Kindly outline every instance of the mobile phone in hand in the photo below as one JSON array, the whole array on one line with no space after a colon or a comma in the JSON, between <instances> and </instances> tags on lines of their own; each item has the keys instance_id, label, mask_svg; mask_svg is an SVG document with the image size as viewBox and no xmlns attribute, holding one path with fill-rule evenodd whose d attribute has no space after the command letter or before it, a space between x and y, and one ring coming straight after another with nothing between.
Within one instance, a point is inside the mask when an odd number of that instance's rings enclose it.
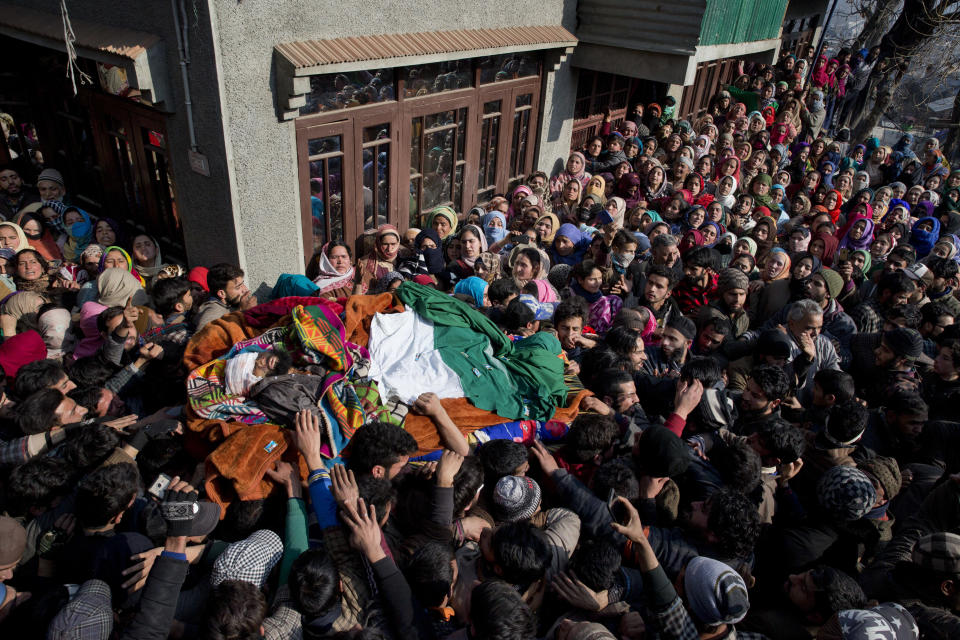
<instances>
[{"instance_id":1,"label":"mobile phone in hand","mask_svg":"<svg viewBox=\"0 0 960 640\"><path fill-rule=\"evenodd\" d=\"M161 472L147 490L149 494L155 497L159 500L162 500L171 481L171 477Z\"/></svg>"}]
</instances>

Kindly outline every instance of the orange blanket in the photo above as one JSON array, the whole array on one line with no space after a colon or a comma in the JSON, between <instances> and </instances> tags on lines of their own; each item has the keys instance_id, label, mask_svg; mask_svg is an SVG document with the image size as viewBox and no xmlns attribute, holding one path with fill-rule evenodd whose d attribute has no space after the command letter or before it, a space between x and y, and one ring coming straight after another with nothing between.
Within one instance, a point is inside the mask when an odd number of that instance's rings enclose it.
<instances>
[{"instance_id":1,"label":"orange blanket","mask_svg":"<svg viewBox=\"0 0 960 640\"><path fill-rule=\"evenodd\" d=\"M464 436L482 428L503 423L505 419L491 412L479 409L464 398L448 398L440 400L448 414ZM432 421L426 417L411 413L407 414L404 425L405 429L414 436L420 448L416 455L422 455L434 451L440 447L440 441ZM582 389L566 407L558 408L554 415L553 420L569 423L575 419L579 411L579 406L583 398L593 395L590 391Z\"/></svg>"},{"instance_id":2,"label":"orange blanket","mask_svg":"<svg viewBox=\"0 0 960 640\"><path fill-rule=\"evenodd\" d=\"M402 312L405 308L399 301L395 301L392 293L385 293L378 295L354 295L345 301L345 317L344 321L346 340L353 343L364 347L368 347L370 326L374 315L378 313L385 313Z\"/></svg>"}]
</instances>

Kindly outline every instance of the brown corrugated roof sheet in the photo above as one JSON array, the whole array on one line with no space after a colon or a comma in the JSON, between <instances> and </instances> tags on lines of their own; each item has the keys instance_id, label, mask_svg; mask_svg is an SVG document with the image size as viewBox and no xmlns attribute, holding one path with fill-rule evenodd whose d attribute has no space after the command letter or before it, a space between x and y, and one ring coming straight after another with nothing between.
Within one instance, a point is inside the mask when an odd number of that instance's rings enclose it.
<instances>
[{"instance_id":1,"label":"brown corrugated roof sheet","mask_svg":"<svg viewBox=\"0 0 960 640\"><path fill-rule=\"evenodd\" d=\"M160 40L158 36L144 32L110 26L89 21L70 18L76 38L76 46L110 53L131 59L135 59ZM63 43L63 25L61 15L31 9L18 5L0 3L0 24L25 33L57 41Z\"/></svg>"},{"instance_id":2,"label":"brown corrugated roof sheet","mask_svg":"<svg viewBox=\"0 0 960 640\"><path fill-rule=\"evenodd\" d=\"M577 43L576 37L561 26L529 26L521 27L405 33L302 41L279 44L274 48L296 68L391 58L449 53L520 46L540 45L571 46Z\"/></svg>"}]
</instances>

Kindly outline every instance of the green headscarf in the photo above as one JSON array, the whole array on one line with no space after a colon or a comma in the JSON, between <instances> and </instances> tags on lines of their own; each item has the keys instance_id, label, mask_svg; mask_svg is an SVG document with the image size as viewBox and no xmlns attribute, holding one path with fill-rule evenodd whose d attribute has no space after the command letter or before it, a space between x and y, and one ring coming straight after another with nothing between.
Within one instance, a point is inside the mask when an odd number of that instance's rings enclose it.
<instances>
[{"instance_id":1,"label":"green headscarf","mask_svg":"<svg viewBox=\"0 0 960 640\"><path fill-rule=\"evenodd\" d=\"M772 197L770 190L773 182L772 177L768 174L763 173L757 175L752 181L749 194L753 197L756 204L762 206L772 209ZM766 195L758 195L753 192L753 186L757 184L757 183L764 184L768 187L768 191Z\"/></svg>"},{"instance_id":2,"label":"green headscarf","mask_svg":"<svg viewBox=\"0 0 960 640\"><path fill-rule=\"evenodd\" d=\"M860 254L864 256L865 260L863 267L862 266L861 271L865 276L870 273L872 262L872 258L870 253L866 250L858 249L853 252L853 254Z\"/></svg>"},{"instance_id":3,"label":"green headscarf","mask_svg":"<svg viewBox=\"0 0 960 640\"><path fill-rule=\"evenodd\" d=\"M428 219L427 228L433 228L434 219L439 215L445 217L449 221L451 228L448 237L456 233L458 225L458 217L454 209L448 206L439 206L432 211Z\"/></svg>"}]
</instances>

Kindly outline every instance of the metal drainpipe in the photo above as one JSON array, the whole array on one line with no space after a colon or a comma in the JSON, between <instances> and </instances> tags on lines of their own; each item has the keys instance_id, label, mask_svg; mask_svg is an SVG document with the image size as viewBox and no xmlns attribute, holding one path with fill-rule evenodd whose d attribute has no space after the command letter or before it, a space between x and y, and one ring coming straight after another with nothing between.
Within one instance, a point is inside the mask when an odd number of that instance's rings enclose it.
<instances>
[{"instance_id":1,"label":"metal drainpipe","mask_svg":"<svg viewBox=\"0 0 960 640\"><path fill-rule=\"evenodd\" d=\"M192 109L192 103L188 77L189 51L188 46L185 9L182 1L175 0L171 0L171 6L173 13L175 29L177 37L178 51L182 79L190 145L190 150L197 151L197 146Z\"/></svg>"}]
</instances>

